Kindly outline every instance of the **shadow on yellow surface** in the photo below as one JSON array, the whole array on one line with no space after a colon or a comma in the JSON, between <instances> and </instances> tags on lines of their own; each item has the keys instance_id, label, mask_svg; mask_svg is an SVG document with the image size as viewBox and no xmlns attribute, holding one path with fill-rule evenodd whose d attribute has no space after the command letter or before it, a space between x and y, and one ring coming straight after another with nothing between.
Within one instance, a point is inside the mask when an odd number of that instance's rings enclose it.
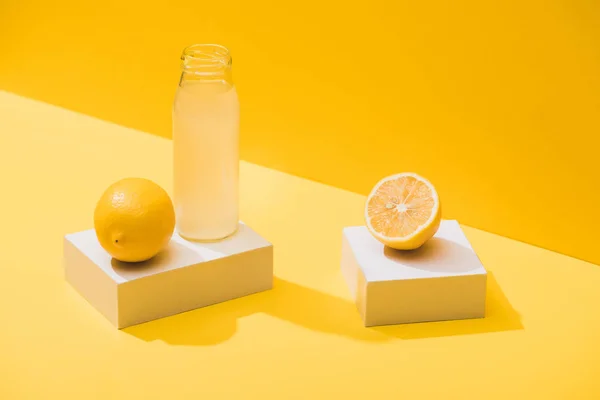
<instances>
[{"instance_id":1,"label":"shadow on yellow surface","mask_svg":"<svg viewBox=\"0 0 600 400\"><path fill-rule=\"evenodd\" d=\"M492 273L488 271L486 307L486 317L481 319L474 319L436 322L376 327L372 329L388 336L404 339L412 339L486 333L523 329L519 314L513 308L495 279Z\"/></svg>"},{"instance_id":2,"label":"shadow on yellow surface","mask_svg":"<svg viewBox=\"0 0 600 400\"><path fill-rule=\"evenodd\" d=\"M281 279L275 278L273 290L253 295L128 328L123 331L145 341L159 340L174 345L203 346L218 344L231 338L237 332L237 320L256 313L264 313L317 332L342 336L361 341L381 342L397 339L412 339L498 332L523 329L519 315L512 307L494 278L493 274L489 273L486 312L486 318L481 319L412 324L369 328L364 327L355 306L352 302Z\"/></svg>"}]
</instances>

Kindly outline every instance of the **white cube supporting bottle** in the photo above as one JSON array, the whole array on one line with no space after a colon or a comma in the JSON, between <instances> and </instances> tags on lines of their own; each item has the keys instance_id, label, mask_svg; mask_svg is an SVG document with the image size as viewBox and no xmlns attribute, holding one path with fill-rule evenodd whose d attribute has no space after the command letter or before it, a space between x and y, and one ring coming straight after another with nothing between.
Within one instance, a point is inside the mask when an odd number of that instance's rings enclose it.
<instances>
[{"instance_id":1,"label":"white cube supporting bottle","mask_svg":"<svg viewBox=\"0 0 600 400\"><path fill-rule=\"evenodd\" d=\"M236 92L231 79L231 58L227 49L217 45L194 45L185 49L182 58L182 73L173 108L174 187L173 200L175 208L177 233L172 236L167 248L149 260L134 264L116 261L103 249L92 229L65 236L64 259L66 279L99 311L120 329L126 327L270 289L273 285L273 246L249 227L239 222L238 212L239 128L239 106Z\"/></svg>"},{"instance_id":2,"label":"white cube supporting bottle","mask_svg":"<svg viewBox=\"0 0 600 400\"><path fill-rule=\"evenodd\" d=\"M239 104L231 73L231 56L225 47L217 45L194 45L185 49L182 56L182 73L173 108L174 186L174 205L177 218L176 229L182 237L193 240L210 241L224 238L234 233L238 226L239 122Z\"/></svg>"}]
</instances>

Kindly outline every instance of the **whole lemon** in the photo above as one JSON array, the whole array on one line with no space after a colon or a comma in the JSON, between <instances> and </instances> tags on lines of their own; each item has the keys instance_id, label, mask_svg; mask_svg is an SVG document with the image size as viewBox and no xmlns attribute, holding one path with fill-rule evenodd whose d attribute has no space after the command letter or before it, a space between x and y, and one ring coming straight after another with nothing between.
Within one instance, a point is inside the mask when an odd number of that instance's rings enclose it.
<instances>
[{"instance_id":1,"label":"whole lemon","mask_svg":"<svg viewBox=\"0 0 600 400\"><path fill-rule=\"evenodd\" d=\"M117 260L128 262L139 262L147 260L155 256L169 243L175 227L175 215L172 202L166 191L151 180L140 178L126 178L116 182L107 188L97 203L94 214L94 226L98 240L102 247Z\"/></svg>"}]
</instances>

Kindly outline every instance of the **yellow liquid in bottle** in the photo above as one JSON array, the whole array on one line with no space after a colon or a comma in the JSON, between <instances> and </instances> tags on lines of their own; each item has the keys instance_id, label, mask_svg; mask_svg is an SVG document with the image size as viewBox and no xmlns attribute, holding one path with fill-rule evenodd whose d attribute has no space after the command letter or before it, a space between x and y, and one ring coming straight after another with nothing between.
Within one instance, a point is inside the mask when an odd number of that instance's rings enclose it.
<instances>
[{"instance_id":1,"label":"yellow liquid in bottle","mask_svg":"<svg viewBox=\"0 0 600 400\"><path fill-rule=\"evenodd\" d=\"M229 236L237 230L239 216L238 208L239 142L239 104L235 87L227 82L215 80L209 81L190 82L178 88L174 104L173 115L174 181L174 203L177 217L176 228L180 235L186 238L196 240L216 240Z\"/></svg>"}]
</instances>

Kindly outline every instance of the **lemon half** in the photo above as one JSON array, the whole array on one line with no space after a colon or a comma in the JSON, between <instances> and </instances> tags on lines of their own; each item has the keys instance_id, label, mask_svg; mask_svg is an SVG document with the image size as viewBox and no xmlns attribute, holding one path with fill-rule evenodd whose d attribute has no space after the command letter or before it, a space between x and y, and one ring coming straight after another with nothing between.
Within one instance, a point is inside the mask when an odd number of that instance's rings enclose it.
<instances>
[{"instance_id":1,"label":"lemon half","mask_svg":"<svg viewBox=\"0 0 600 400\"><path fill-rule=\"evenodd\" d=\"M410 250L418 248L430 239L438 230L441 220L441 207L438 195L433 185L426 179L414 173L401 173L384 178L377 183L367 198L365 209L365 218L368 229L375 238L384 244L392 248L402 250Z\"/></svg>"}]
</instances>

